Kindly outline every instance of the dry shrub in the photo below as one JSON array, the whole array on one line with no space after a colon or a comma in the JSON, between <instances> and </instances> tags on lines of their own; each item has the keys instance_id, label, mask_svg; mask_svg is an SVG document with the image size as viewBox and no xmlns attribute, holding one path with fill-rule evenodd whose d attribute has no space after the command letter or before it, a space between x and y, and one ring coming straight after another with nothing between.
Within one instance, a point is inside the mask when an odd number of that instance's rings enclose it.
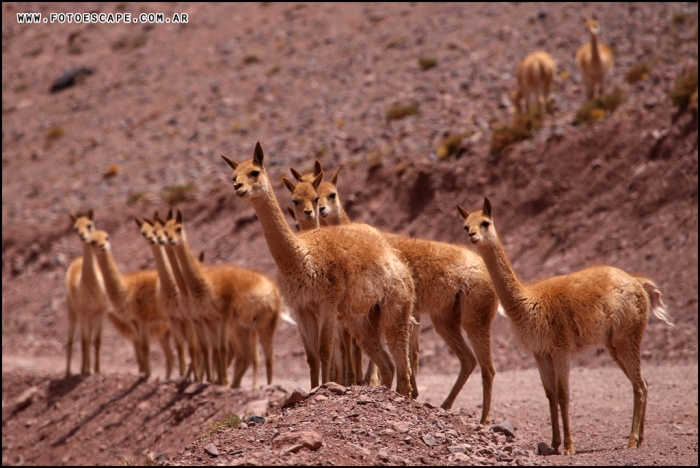
<instances>
[{"instance_id":1,"label":"dry shrub","mask_svg":"<svg viewBox=\"0 0 700 468\"><path fill-rule=\"evenodd\" d=\"M678 107L679 111L682 111L688 108L691 102L691 98L695 93L695 101L697 106L698 73L697 68L687 70L675 80L673 88L670 95L671 100L674 106Z\"/></svg>"},{"instance_id":2,"label":"dry shrub","mask_svg":"<svg viewBox=\"0 0 700 468\"><path fill-rule=\"evenodd\" d=\"M493 155L499 155L510 145L519 141L525 140L531 136L533 132L539 130L543 125L543 120L534 110L529 114L517 114L513 117L513 121L511 125L503 124L495 128L492 132L492 137L490 147L490 153Z\"/></svg>"},{"instance_id":3,"label":"dry shrub","mask_svg":"<svg viewBox=\"0 0 700 468\"><path fill-rule=\"evenodd\" d=\"M387 121L403 119L404 118L413 115L417 115L420 113L418 104L411 104L409 105L396 105L389 108L386 113L386 119Z\"/></svg>"},{"instance_id":4,"label":"dry shrub","mask_svg":"<svg viewBox=\"0 0 700 468\"><path fill-rule=\"evenodd\" d=\"M435 67L438 65L438 61L435 57L421 56L423 57L419 57L418 61L421 68L424 71Z\"/></svg>"},{"instance_id":5,"label":"dry shrub","mask_svg":"<svg viewBox=\"0 0 700 468\"><path fill-rule=\"evenodd\" d=\"M50 142L58 139L64 135L64 130L59 126L55 126L48 129L44 132L44 135L47 141Z\"/></svg>"},{"instance_id":6,"label":"dry shrub","mask_svg":"<svg viewBox=\"0 0 700 468\"><path fill-rule=\"evenodd\" d=\"M171 206L186 200L190 192L194 191L195 187L191 182L186 184L177 185L166 188L166 189L162 196L163 200Z\"/></svg>"},{"instance_id":7,"label":"dry shrub","mask_svg":"<svg viewBox=\"0 0 700 468\"><path fill-rule=\"evenodd\" d=\"M243 58L241 63L244 65L247 65L261 62L260 58L255 54L249 53L251 54L246 54Z\"/></svg>"},{"instance_id":8,"label":"dry shrub","mask_svg":"<svg viewBox=\"0 0 700 468\"><path fill-rule=\"evenodd\" d=\"M436 151L436 155L439 160L443 160L449 158L452 154L457 154L460 147L463 139L469 136L468 134L464 133L459 133L455 134L447 134L443 139L439 145Z\"/></svg>"},{"instance_id":9,"label":"dry shrub","mask_svg":"<svg viewBox=\"0 0 700 468\"><path fill-rule=\"evenodd\" d=\"M649 66L646 62L642 62L642 63L632 66L627 72L625 76L625 81L630 84L638 83L636 82L647 79L651 70Z\"/></svg>"},{"instance_id":10,"label":"dry shrub","mask_svg":"<svg viewBox=\"0 0 700 468\"><path fill-rule=\"evenodd\" d=\"M595 98L582 106L576 113L575 120L575 124L579 125L604 120L607 115L615 111L626 99L622 90L616 87L612 92Z\"/></svg>"},{"instance_id":11,"label":"dry shrub","mask_svg":"<svg viewBox=\"0 0 700 468\"><path fill-rule=\"evenodd\" d=\"M103 178L107 179L115 176L119 174L119 169L117 165L115 164L111 164L103 174Z\"/></svg>"},{"instance_id":12,"label":"dry shrub","mask_svg":"<svg viewBox=\"0 0 700 468\"><path fill-rule=\"evenodd\" d=\"M127 200L127 205L133 206L134 205L140 200L145 198L147 196L143 193L141 192L132 192L128 195Z\"/></svg>"},{"instance_id":13,"label":"dry shrub","mask_svg":"<svg viewBox=\"0 0 700 468\"><path fill-rule=\"evenodd\" d=\"M147 44L148 36L146 33L141 33L137 35L132 37L132 35L126 34L122 36L116 41L112 45L112 50L116 51L121 50L129 51L130 50L142 47Z\"/></svg>"}]
</instances>

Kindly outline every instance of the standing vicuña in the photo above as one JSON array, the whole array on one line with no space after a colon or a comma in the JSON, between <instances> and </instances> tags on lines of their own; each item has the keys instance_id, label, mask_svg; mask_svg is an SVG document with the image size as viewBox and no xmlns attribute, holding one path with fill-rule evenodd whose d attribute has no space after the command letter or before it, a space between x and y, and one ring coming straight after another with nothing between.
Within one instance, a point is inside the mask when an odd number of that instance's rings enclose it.
<instances>
[{"instance_id":1,"label":"standing vicu\u00f1a","mask_svg":"<svg viewBox=\"0 0 700 468\"><path fill-rule=\"evenodd\" d=\"M633 277L621 270L608 266L597 266L566 275L549 278L527 285L521 284L514 272L496 232L489 200L485 198L483 210L470 213L458 206L458 211L465 220L464 228L484 259L499 298L510 321L512 330L521 347L534 355L549 404L552 429L552 446L557 452L561 441L558 417L558 405L561 410L564 433L564 453L575 454L569 423L569 376L570 356L587 345L604 343L614 360L632 383L634 394L633 422L628 448L640 447L643 439L645 410L647 399L647 384L642 375L640 349L650 307L657 317L671 324L658 290L650 279Z\"/></svg>"},{"instance_id":2,"label":"standing vicu\u00f1a","mask_svg":"<svg viewBox=\"0 0 700 468\"><path fill-rule=\"evenodd\" d=\"M318 309L319 316L299 317L300 327L307 327L311 332L301 338L310 337L314 342L305 344L310 371L312 388L319 385L319 356L322 364L322 382L328 382L331 368L331 351L336 320L345 321L355 338L360 340L362 349L378 364L383 385L392 387L394 366L383 347L379 330L383 332L394 359L397 372L397 392L408 397L411 391L408 349L412 309L413 285L410 274L378 231L367 225L338 226L307 231L295 235L285 220L273 191L271 182L263 165L264 156L261 146L257 142L253 159L239 163L222 156L232 168L234 187L238 196L251 203L260 221L268 246L277 266L279 283L287 303L296 310ZM378 328L368 321L367 313L375 304L379 304Z\"/></svg>"},{"instance_id":3,"label":"standing vicu\u00f1a","mask_svg":"<svg viewBox=\"0 0 700 468\"><path fill-rule=\"evenodd\" d=\"M70 264L66 274L66 297L68 316L68 330L67 351L66 378L72 376L70 372L74 333L77 324L80 332L82 357L81 366L81 375L88 375L92 373L90 362L90 345L93 344L95 353L94 372L100 373L100 363L99 358L104 317L106 312L111 308L105 290L104 282L99 268L95 262L92 252L87 242L90 235L94 230L94 212L91 208L86 214L69 215L73 223L73 227L77 232L83 244L83 256L77 258Z\"/></svg>"},{"instance_id":4,"label":"standing vicu\u00f1a","mask_svg":"<svg viewBox=\"0 0 700 468\"><path fill-rule=\"evenodd\" d=\"M522 113L521 101L524 96L525 100L525 108L528 115L530 111L530 97L532 93L536 95L538 114L543 115L547 112L546 105L550 85L556 72L556 64L551 55L543 51L535 51L524 58L517 66L516 73L518 88L512 93L511 97L513 102L516 107L518 114Z\"/></svg>"},{"instance_id":5,"label":"standing vicu\u00f1a","mask_svg":"<svg viewBox=\"0 0 700 468\"><path fill-rule=\"evenodd\" d=\"M587 28L590 34L590 42L580 47L576 53L576 61L581 71L586 91L587 100L594 99L596 89L598 89L598 96L604 95L604 80L607 74L611 71L613 64L613 54L610 48L603 44L598 42L599 24L594 14L591 19L584 19Z\"/></svg>"}]
</instances>

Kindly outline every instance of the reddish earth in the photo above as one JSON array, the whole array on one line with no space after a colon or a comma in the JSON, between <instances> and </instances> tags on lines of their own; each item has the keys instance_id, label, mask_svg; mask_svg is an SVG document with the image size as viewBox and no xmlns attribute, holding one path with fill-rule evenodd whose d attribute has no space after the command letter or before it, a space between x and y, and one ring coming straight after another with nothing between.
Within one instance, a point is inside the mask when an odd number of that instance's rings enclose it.
<instances>
[{"instance_id":1,"label":"reddish earth","mask_svg":"<svg viewBox=\"0 0 700 468\"><path fill-rule=\"evenodd\" d=\"M697 4L274 4L2 4L2 264L3 464L86 464L145 463L150 453L158 464L618 464L697 465L698 159L697 119L689 112L677 113L668 96L675 79L689 67L697 69ZM250 159L256 140L264 147L270 173L277 183L290 169L310 170L316 157L330 170L340 165L339 191L351 218L390 231L465 245L456 203L475 210L489 196L500 235L517 274L525 281L574 271L593 264L608 264L655 279L676 325L671 328L651 316L642 347L643 370L650 385L644 444L640 450L623 450L631 426L632 387L603 348L592 348L574 358L571 380L572 431L578 453L572 457L537 455L537 443L551 440L547 403L532 358L517 349L505 318L493 321L492 348L497 371L491 416L495 423L508 419L516 429L514 439L480 428L481 376L472 374L449 414L422 404L440 404L456 377L458 361L424 318L417 401L400 400L386 389L355 387L341 396L323 390L294 408L279 410L280 402L297 386L309 391L308 369L296 328L283 322L277 331L274 386L251 391L249 373L241 391L175 380L164 382L163 357L156 345L152 355L155 378L138 383L132 347L106 324L100 375L64 380L66 335L64 274L68 263L83 251L71 229L67 213L94 207L97 226L110 232L114 254L123 271L154 267L154 260L129 217L182 209L192 248L205 250L208 263L233 262L274 276L274 265L253 209L235 197L221 153L238 160ZM507 93L515 87L514 67L525 54L540 47L550 52L559 65L552 92L553 112L541 130L498 157L488 155L491 128L510 117ZM609 81L623 91L627 100L606 120L585 126L571 125L584 94L573 53L587 38L581 17L596 12L601 23L601 39L615 51L615 67ZM17 24L17 11L64 12L188 12L187 25ZM316 431L322 448L289 453L272 438L299 431ZM267 413L265 425L211 432L227 413ZM460 157L437 160L435 151L445 133L465 133ZM96 70L69 89L49 93L53 81L71 66ZM421 114L389 122L384 115L391 105L418 103ZM644 61L650 69L645 79L631 85L623 80L628 69ZM188 184L183 200L166 203L168 188ZM15 412L18 397L32 387L37 388L27 407ZM424 72L418 65L418 56L435 57L439 65ZM282 183L274 188L283 206L290 202ZM214 442L219 458L205 454L203 447ZM393 427L396 422L411 423L405 435ZM73 370L80 365L76 343Z\"/></svg>"}]
</instances>

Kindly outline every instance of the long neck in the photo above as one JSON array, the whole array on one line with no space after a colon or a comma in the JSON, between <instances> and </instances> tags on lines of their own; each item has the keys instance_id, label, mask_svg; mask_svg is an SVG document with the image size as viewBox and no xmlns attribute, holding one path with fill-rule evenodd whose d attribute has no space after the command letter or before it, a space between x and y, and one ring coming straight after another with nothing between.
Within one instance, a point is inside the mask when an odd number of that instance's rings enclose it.
<instances>
[{"instance_id":1,"label":"long neck","mask_svg":"<svg viewBox=\"0 0 700 468\"><path fill-rule=\"evenodd\" d=\"M351 222L345 211L339 198L338 199L338 206L339 210L338 210L337 214L333 214L327 217L327 224L332 226L339 225L350 224Z\"/></svg>"},{"instance_id":2,"label":"long neck","mask_svg":"<svg viewBox=\"0 0 700 468\"><path fill-rule=\"evenodd\" d=\"M270 191L250 201L260 221L271 254L278 268L282 272L296 271L303 262L307 250L288 225L271 188Z\"/></svg>"},{"instance_id":3,"label":"long neck","mask_svg":"<svg viewBox=\"0 0 700 468\"><path fill-rule=\"evenodd\" d=\"M185 237L183 236L182 242L174 246L178 261L182 274L190 295L200 295L209 288L209 284L198 265L197 260L191 250Z\"/></svg>"},{"instance_id":4,"label":"long neck","mask_svg":"<svg viewBox=\"0 0 700 468\"><path fill-rule=\"evenodd\" d=\"M172 246L168 245L165 245L164 248L170 264L172 273L173 273L176 282L181 294L186 297L188 296L188 292L185 280L183 275L175 252Z\"/></svg>"},{"instance_id":5,"label":"long neck","mask_svg":"<svg viewBox=\"0 0 700 468\"><path fill-rule=\"evenodd\" d=\"M509 317L513 318L520 313L522 304L526 297L526 292L524 287L520 282L514 272L501 243L497 242L495 245L485 246L480 246L479 250L485 263L499 299Z\"/></svg>"},{"instance_id":6,"label":"long neck","mask_svg":"<svg viewBox=\"0 0 700 468\"><path fill-rule=\"evenodd\" d=\"M316 215L313 219L308 219L299 221L299 219L297 222L299 226L300 231L305 231L318 228L320 227L319 222L319 216L317 212Z\"/></svg>"},{"instance_id":7,"label":"long neck","mask_svg":"<svg viewBox=\"0 0 700 468\"><path fill-rule=\"evenodd\" d=\"M155 259L161 292L167 296L171 297L178 294L178 289L170 263L163 255L163 248L158 244L150 244Z\"/></svg>"},{"instance_id":8,"label":"long neck","mask_svg":"<svg viewBox=\"0 0 700 468\"><path fill-rule=\"evenodd\" d=\"M601 60L599 52L597 40L597 36L596 34L591 32L590 34L591 38L590 40L591 50L591 59L593 63L600 63Z\"/></svg>"},{"instance_id":9,"label":"long neck","mask_svg":"<svg viewBox=\"0 0 700 468\"><path fill-rule=\"evenodd\" d=\"M101 278L98 278L99 273L95 258L93 254L92 249L88 243L83 242L83 260L81 274L81 283L88 285L91 287L100 287Z\"/></svg>"},{"instance_id":10,"label":"long neck","mask_svg":"<svg viewBox=\"0 0 700 468\"><path fill-rule=\"evenodd\" d=\"M110 300L117 310L122 310L126 307L128 299L128 289L110 251L101 251L96 253L96 257L102 273L107 294Z\"/></svg>"}]
</instances>

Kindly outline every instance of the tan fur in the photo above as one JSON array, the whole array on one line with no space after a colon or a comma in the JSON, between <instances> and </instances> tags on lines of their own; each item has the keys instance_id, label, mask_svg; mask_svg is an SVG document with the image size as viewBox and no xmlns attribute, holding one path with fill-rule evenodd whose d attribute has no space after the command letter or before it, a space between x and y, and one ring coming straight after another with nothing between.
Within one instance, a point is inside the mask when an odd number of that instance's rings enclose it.
<instances>
[{"instance_id":1,"label":"tan fur","mask_svg":"<svg viewBox=\"0 0 700 468\"><path fill-rule=\"evenodd\" d=\"M94 373L100 373L100 362L99 358L103 325L105 315L111 308L106 292L102 275L94 259L89 245L85 242L94 230L94 211L90 209L87 214L69 215L73 223L73 227L80 237L83 244L83 256L75 259L69 266L66 273L66 295L68 322L66 378L71 378L71 366L73 342L76 325L80 330L82 358L81 363L81 375L89 375L93 372L90 362L90 345L94 346L95 359L94 364Z\"/></svg>"},{"instance_id":2,"label":"tan fur","mask_svg":"<svg viewBox=\"0 0 700 468\"><path fill-rule=\"evenodd\" d=\"M518 87L512 95L512 100L519 115L522 113L521 101L524 96L525 100L525 108L527 113L530 113L530 98L531 94L535 95L537 102L537 109L539 114L542 115L547 112L546 104L550 85L556 73L556 64L551 55L543 51L535 51L526 56L518 65L516 71L516 76Z\"/></svg>"},{"instance_id":3,"label":"tan fur","mask_svg":"<svg viewBox=\"0 0 700 468\"><path fill-rule=\"evenodd\" d=\"M558 417L558 406L561 411L564 434L564 453L575 454L569 423L569 375L570 355L589 345L605 344L614 360L632 383L634 394L633 422L628 448L641 447L644 431L644 420L647 397L647 385L642 375L640 349L650 304L663 305L658 298L651 298L649 291L659 291L649 280L644 280L646 287L638 279L616 268L608 266L596 266L566 275L549 278L527 285L521 284L514 272L497 235L491 214L491 204L486 198L483 210L470 213L458 206L470 239L484 259L499 298L510 320L512 330L521 347L534 355L549 404L552 429L552 447L557 451L561 441Z\"/></svg>"},{"instance_id":4,"label":"tan fur","mask_svg":"<svg viewBox=\"0 0 700 468\"><path fill-rule=\"evenodd\" d=\"M192 308L198 310L209 319L214 328L213 359L217 374L216 383L229 384L226 373L229 357L229 344L233 339L235 364L231 386L239 387L243 375L252 361L257 366L254 354L257 350L254 339L243 345L236 339L246 334L242 329L250 330L247 334L253 333L259 336L266 359L268 385L272 381L274 360L273 347L273 339L280 314L281 304L279 292L273 282L260 273L232 265L222 265L204 266L198 263L190 250L182 220L182 215L179 210L174 224L166 224L165 233L169 242L174 248L187 288ZM257 373L255 368L254 382L257 386Z\"/></svg>"},{"instance_id":5,"label":"tan fur","mask_svg":"<svg viewBox=\"0 0 700 468\"><path fill-rule=\"evenodd\" d=\"M316 190L321 182L324 174L321 172L310 182L300 182L295 184L285 177L282 178L283 183L292 194L292 201L293 203L292 210L294 214L294 218L300 230L305 230L319 227L318 198L316 194Z\"/></svg>"},{"instance_id":6,"label":"tan fur","mask_svg":"<svg viewBox=\"0 0 700 468\"><path fill-rule=\"evenodd\" d=\"M598 42L599 26L597 19L594 15L591 19L584 19L586 27L590 34L590 41L579 48L576 54L576 62L581 71L586 93L587 100L592 100L596 95L596 90L598 91L597 95L601 96L605 94L604 81L606 76L611 72L613 65L613 53L611 49L605 45Z\"/></svg>"},{"instance_id":7,"label":"tan fur","mask_svg":"<svg viewBox=\"0 0 700 468\"><path fill-rule=\"evenodd\" d=\"M135 348L139 371L145 379L149 378L151 373L149 360L150 354L150 341L151 337L158 339L166 359L166 379L170 378L173 365L173 355L169 344L170 332L166 317L156 304L156 297L158 273L154 270L135 271L122 276L111 253L111 247L108 234L104 231L97 230L92 233L89 239L90 247L97 260L103 275L106 291L116 315L123 322L132 323L136 332L136 339Z\"/></svg>"},{"instance_id":8,"label":"tan fur","mask_svg":"<svg viewBox=\"0 0 700 468\"><path fill-rule=\"evenodd\" d=\"M492 361L490 346L490 329L499 302L483 261L474 253L461 247L445 243L384 233L391 246L398 251L403 262L409 267L415 288L414 316L418 322L423 311L429 314L437 332L459 359L462 368L450 393L441 405L445 409L449 409L479 361L482 375L483 397L481 425L490 424L490 404L495 368ZM325 203L327 209L323 218L332 226L349 222L337 192L338 168L333 175L330 181L321 183L318 190L319 208ZM412 386L417 397L415 376L417 375L420 327L414 327L411 343ZM467 345L461 333L461 327L466 331L476 354L476 358Z\"/></svg>"},{"instance_id":9,"label":"tan fur","mask_svg":"<svg viewBox=\"0 0 700 468\"><path fill-rule=\"evenodd\" d=\"M239 197L251 203L261 222L268 246L277 266L279 284L287 303L297 311L317 309L318 315L298 316L300 333L304 344L310 369L312 388L319 384L319 358L321 362L322 383L329 381L332 349L336 320L346 323L354 337L361 341L361 346L379 366L383 385L392 387L394 365L381 344L380 329L384 335L394 359L397 372L397 391L407 397L411 392L408 352L413 286L408 269L403 265L378 231L369 226L356 224L311 230L295 235L285 221L263 164L263 153L259 143L255 147L254 158L239 164L225 157L226 162L233 168L234 189ZM367 313L377 303L381 309L376 327L367 318Z\"/></svg>"}]
</instances>

